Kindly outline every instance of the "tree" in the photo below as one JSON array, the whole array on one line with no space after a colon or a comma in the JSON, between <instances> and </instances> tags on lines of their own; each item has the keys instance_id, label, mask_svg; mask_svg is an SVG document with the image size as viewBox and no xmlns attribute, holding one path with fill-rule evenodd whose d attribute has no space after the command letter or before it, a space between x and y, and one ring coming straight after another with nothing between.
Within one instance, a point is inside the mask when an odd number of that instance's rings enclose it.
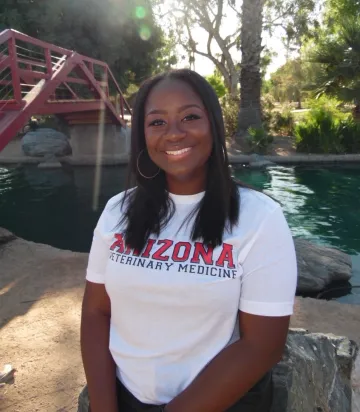
<instances>
[{"instance_id":1,"label":"tree","mask_svg":"<svg viewBox=\"0 0 360 412\"><path fill-rule=\"evenodd\" d=\"M294 101L298 102L298 108L301 109L301 102L304 91L304 87L306 82L306 63L302 62L301 57L295 59L289 60L275 72L271 76L271 92L274 98L278 101L283 102L287 101L288 102Z\"/></svg>"},{"instance_id":2,"label":"tree","mask_svg":"<svg viewBox=\"0 0 360 412\"><path fill-rule=\"evenodd\" d=\"M262 39L263 9L265 0L243 0L242 13L241 40L241 50L242 56L240 82L241 86L240 93L240 102L239 121L238 136L241 137L247 133L249 127L258 128L262 128L261 103L260 99L261 95L261 84L260 61L262 49Z\"/></svg>"},{"instance_id":3,"label":"tree","mask_svg":"<svg viewBox=\"0 0 360 412\"><path fill-rule=\"evenodd\" d=\"M275 29L280 29L284 32L283 41L286 51L286 58L290 58L291 53L295 52L299 52L305 37L310 37L314 35L314 31L319 27L317 9L321 0L267 0L265 4L264 13L264 28L271 36Z\"/></svg>"},{"instance_id":4,"label":"tree","mask_svg":"<svg viewBox=\"0 0 360 412\"><path fill-rule=\"evenodd\" d=\"M356 101L359 105L360 97L360 18L355 16L339 19L337 22L337 31L333 35L320 38L309 57L311 61L319 66L319 73L315 81L314 90L317 96L324 94L334 96L344 101Z\"/></svg>"},{"instance_id":5,"label":"tree","mask_svg":"<svg viewBox=\"0 0 360 412\"><path fill-rule=\"evenodd\" d=\"M162 47L156 51L156 66L154 69L153 74L161 73L170 70L174 68L178 62L178 57L176 53L176 39L174 34L171 30L167 37L163 32L162 37Z\"/></svg>"},{"instance_id":6,"label":"tree","mask_svg":"<svg viewBox=\"0 0 360 412\"><path fill-rule=\"evenodd\" d=\"M60 46L77 51L82 54L107 62L121 86L125 88L129 81L140 82L150 75L156 67L157 63L158 52L164 44L162 32L155 22L150 2L146 0L104 0L100 2L96 0L24 0L11 2L0 5L0 23L3 27L9 27L23 32L29 35Z\"/></svg>"},{"instance_id":7,"label":"tree","mask_svg":"<svg viewBox=\"0 0 360 412\"><path fill-rule=\"evenodd\" d=\"M167 11L163 12L163 6L159 13L162 21L166 15L170 21L170 26L175 30L178 42L185 50L189 56L190 64L193 62L195 55L203 56L209 59L220 73L224 80L225 85L229 93L235 96L238 92L239 74L239 68L238 64L233 56L232 52L239 48L240 22L240 8L238 1L234 0L234 5L227 0L178 0L169 2ZM231 34L224 36L221 33L223 19L227 12L235 13L237 17L238 23ZM206 32L207 40L205 48L201 48L198 43L194 40L193 31L199 28Z\"/></svg>"},{"instance_id":8,"label":"tree","mask_svg":"<svg viewBox=\"0 0 360 412\"><path fill-rule=\"evenodd\" d=\"M328 35L336 33L341 25L344 18L360 18L360 0L327 0L325 4L324 21L322 28L322 33L326 33Z\"/></svg>"}]
</instances>

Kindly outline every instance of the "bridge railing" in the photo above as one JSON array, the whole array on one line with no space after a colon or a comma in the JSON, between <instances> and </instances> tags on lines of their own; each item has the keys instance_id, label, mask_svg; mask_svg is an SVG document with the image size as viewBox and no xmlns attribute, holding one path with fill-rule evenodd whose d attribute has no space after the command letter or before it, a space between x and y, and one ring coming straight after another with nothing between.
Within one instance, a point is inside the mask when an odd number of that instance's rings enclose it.
<instances>
[{"instance_id":1,"label":"bridge railing","mask_svg":"<svg viewBox=\"0 0 360 412\"><path fill-rule=\"evenodd\" d=\"M112 72L106 63L31 37L10 28L0 33L0 116L2 111L21 109L30 98L35 86L42 80L49 80L66 62L75 53L77 59L83 66L82 72L76 71L67 75L49 98L49 102L61 101L64 103L69 102L81 104L82 102L99 100L98 91L102 90L110 101L115 100L114 106L119 116L124 119L125 114L131 115L131 109L126 101L120 88ZM112 85L112 96L110 96L110 81ZM85 71L88 76L83 76Z\"/></svg>"}]
</instances>

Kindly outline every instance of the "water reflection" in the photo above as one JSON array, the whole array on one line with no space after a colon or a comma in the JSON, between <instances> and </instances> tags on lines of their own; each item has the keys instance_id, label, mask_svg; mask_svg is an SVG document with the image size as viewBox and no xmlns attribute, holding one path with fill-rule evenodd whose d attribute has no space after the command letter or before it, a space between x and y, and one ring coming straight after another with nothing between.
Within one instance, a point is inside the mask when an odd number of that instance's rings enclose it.
<instances>
[{"instance_id":1,"label":"water reflection","mask_svg":"<svg viewBox=\"0 0 360 412\"><path fill-rule=\"evenodd\" d=\"M360 252L360 216L359 212L360 188L360 169L328 169L285 167L274 167L265 171L256 171L255 180L253 176L254 172L248 169L237 169L234 174L239 178L262 189L281 203L294 236L303 237L322 244L335 246L346 252L354 255Z\"/></svg>"},{"instance_id":2,"label":"water reflection","mask_svg":"<svg viewBox=\"0 0 360 412\"><path fill-rule=\"evenodd\" d=\"M126 177L126 167L105 167L101 169L100 190L99 196L94 201L95 167L64 168L52 170L39 169L35 166L25 166L20 168L0 167L0 225L26 239L76 251L89 251L93 230L103 208L109 198L124 189ZM352 284L360 284L360 215L359 211L360 175L360 168L330 168L273 167L265 171L233 168L234 175L247 183L262 189L281 203L294 236L305 238L314 242L336 247L352 255L354 272ZM359 303L360 289L353 288L352 295L341 298L349 302L354 298ZM93 204L99 206L94 209Z\"/></svg>"}]
</instances>

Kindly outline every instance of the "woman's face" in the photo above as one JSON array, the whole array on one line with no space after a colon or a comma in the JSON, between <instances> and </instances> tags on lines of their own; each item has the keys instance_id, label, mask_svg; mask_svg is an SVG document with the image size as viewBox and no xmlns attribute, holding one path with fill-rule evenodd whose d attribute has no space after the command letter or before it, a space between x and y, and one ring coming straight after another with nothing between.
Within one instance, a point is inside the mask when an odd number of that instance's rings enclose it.
<instances>
[{"instance_id":1,"label":"woman's face","mask_svg":"<svg viewBox=\"0 0 360 412\"><path fill-rule=\"evenodd\" d=\"M199 97L188 84L182 81L166 79L158 83L150 92L145 107L144 127L147 149L150 157L155 164L165 172L168 178L181 181L195 179L200 175L206 173L206 164L212 149L212 139L208 115Z\"/></svg>"}]
</instances>

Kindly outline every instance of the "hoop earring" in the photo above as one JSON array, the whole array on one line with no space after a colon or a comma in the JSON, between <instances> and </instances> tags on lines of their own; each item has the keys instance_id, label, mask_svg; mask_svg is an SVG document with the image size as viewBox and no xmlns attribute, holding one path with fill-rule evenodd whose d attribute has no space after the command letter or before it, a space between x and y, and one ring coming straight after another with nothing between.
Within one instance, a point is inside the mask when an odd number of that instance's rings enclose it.
<instances>
[{"instance_id":1,"label":"hoop earring","mask_svg":"<svg viewBox=\"0 0 360 412\"><path fill-rule=\"evenodd\" d=\"M226 153L227 155L225 147L223 145L222 147L223 157L225 161L226 159Z\"/></svg>"},{"instance_id":2,"label":"hoop earring","mask_svg":"<svg viewBox=\"0 0 360 412\"><path fill-rule=\"evenodd\" d=\"M137 170L140 175L146 179L150 179L154 178L159 174L161 169L159 167L158 170L154 175L149 177L149 176L144 175L140 170L139 166L139 162L141 154L143 153L145 149L142 149L139 154L137 158Z\"/></svg>"}]
</instances>

